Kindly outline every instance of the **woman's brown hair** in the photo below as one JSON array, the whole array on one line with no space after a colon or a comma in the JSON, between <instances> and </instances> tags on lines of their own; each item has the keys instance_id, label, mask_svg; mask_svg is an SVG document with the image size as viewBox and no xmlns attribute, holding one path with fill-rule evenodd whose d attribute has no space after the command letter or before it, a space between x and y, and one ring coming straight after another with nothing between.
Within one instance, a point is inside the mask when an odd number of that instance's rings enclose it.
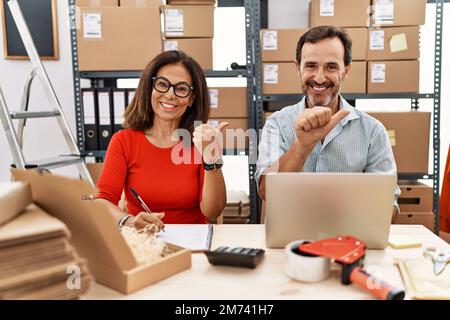
<instances>
[{"instance_id":1,"label":"woman's brown hair","mask_svg":"<svg viewBox=\"0 0 450 320\"><path fill-rule=\"evenodd\" d=\"M164 52L155 57L146 67L142 72L137 90L135 96L126 109L125 114L125 121L122 127L137 130L145 130L153 126L154 112L151 103L151 95L153 88L153 82L152 77L155 77L159 69L165 65L174 64L181 64L187 69L191 76L192 80L194 99L191 107L188 107L183 115L180 124L180 128L188 129L192 135L194 128L194 121L200 121L205 124L208 119L210 108L209 94L204 73L199 64L192 58L183 52L178 50L174 50Z\"/></svg>"}]
</instances>

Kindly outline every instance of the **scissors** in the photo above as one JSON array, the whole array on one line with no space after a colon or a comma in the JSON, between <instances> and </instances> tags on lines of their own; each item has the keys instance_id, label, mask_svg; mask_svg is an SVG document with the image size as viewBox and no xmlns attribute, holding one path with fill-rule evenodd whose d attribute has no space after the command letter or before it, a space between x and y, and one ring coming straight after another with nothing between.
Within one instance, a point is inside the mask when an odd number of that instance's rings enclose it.
<instances>
[{"instance_id":1,"label":"scissors","mask_svg":"<svg viewBox=\"0 0 450 320\"><path fill-rule=\"evenodd\" d=\"M450 249L446 249L430 247L424 250L424 255L431 258L433 263L433 269L435 274L438 275L444 270L448 262L450 262Z\"/></svg>"}]
</instances>

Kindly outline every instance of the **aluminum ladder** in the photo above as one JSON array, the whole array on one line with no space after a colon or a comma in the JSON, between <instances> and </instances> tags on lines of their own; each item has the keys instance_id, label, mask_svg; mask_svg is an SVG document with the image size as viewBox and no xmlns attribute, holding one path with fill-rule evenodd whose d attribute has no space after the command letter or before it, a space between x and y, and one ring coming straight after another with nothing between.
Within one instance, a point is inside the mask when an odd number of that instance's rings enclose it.
<instances>
[{"instance_id":1,"label":"aluminum ladder","mask_svg":"<svg viewBox=\"0 0 450 320\"><path fill-rule=\"evenodd\" d=\"M64 115L59 101L57 97L40 58L18 2L17 0L6 0L33 67L28 76L25 82L21 103L20 111L10 112L7 106L5 98L0 86L0 117L12 154L15 167L21 169L29 169L34 168L47 170L76 164L78 168L81 178L94 186L94 184L83 157L80 153L67 121ZM22 152L23 140L23 132L27 119L36 118L45 118L48 117L55 117L62 132L71 154L69 155L64 155L27 163ZM35 76L39 78L42 88L43 88L50 106L50 111L44 111L36 112L28 111L28 106L31 84ZM18 129L16 133L12 120L19 120Z\"/></svg>"}]
</instances>

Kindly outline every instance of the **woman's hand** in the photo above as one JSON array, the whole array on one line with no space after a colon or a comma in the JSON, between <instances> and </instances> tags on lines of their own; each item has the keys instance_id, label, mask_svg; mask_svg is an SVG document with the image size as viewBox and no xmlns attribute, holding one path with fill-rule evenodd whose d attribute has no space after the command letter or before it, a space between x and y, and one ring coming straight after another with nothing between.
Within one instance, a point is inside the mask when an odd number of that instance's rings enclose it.
<instances>
[{"instance_id":1,"label":"woman's hand","mask_svg":"<svg viewBox=\"0 0 450 320\"><path fill-rule=\"evenodd\" d=\"M145 228L148 225L154 225L158 228L157 232L164 229L164 223L160 220L164 217L165 213L164 212L160 213L152 212L154 213L140 212L139 214L133 217L128 218L125 223L124 225L136 228L137 230Z\"/></svg>"},{"instance_id":2,"label":"woman's hand","mask_svg":"<svg viewBox=\"0 0 450 320\"><path fill-rule=\"evenodd\" d=\"M196 127L193 134L193 142L198 151L202 154L203 160L205 163L210 164L215 163L222 154L222 147L223 143L222 130L230 124L226 122L221 122L217 128L212 126L208 124L202 124Z\"/></svg>"}]
</instances>

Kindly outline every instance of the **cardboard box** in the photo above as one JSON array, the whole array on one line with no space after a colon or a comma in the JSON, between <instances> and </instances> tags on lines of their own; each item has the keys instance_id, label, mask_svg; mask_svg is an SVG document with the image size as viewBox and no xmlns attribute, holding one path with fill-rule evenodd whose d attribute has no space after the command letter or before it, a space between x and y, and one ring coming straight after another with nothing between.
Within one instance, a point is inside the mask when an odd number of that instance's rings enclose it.
<instances>
[{"instance_id":1,"label":"cardboard box","mask_svg":"<svg viewBox=\"0 0 450 320\"><path fill-rule=\"evenodd\" d=\"M379 0L372 0L372 9L371 22L372 26L408 26L421 25L425 24L425 13L427 0L393 0L391 4L387 1Z\"/></svg>"},{"instance_id":2,"label":"cardboard box","mask_svg":"<svg viewBox=\"0 0 450 320\"><path fill-rule=\"evenodd\" d=\"M180 50L184 52L189 55L197 61L204 70L209 70L213 69L213 47L212 38L182 38L178 39L167 39L163 40L163 51L176 50Z\"/></svg>"},{"instance_id":3,"label":"cardboard box","mask_svg":"<svg viewBox=\"0 0 450 320\"><path fill-rule=\"evenodd\" d=\"M116 7L119 6L119 0L76 0L76 6L83 7L96 7L103 6L101 7L108 6L112 6Z\"/></svg>"},{"instance_id":4,"label":"cardboard box","mask_svg":"<svg viewBox=\"0 0 450 320\"><path fill-rule=\"evenodd\" d=\"M222 117L227 118L245 118L248 116L247 97L247 87L210 87L209 90L211 105L210 118L218 118Z\"/></svg>"},{"instance_id":5,"label":"cardboard box","mask_svg":"<svg viewBox=\"0 0 450 320\"><path fill-rule=\"evenodd\" d=\"M248 118L212 118L208 120L208 123L214 126L218 126L222 122L228 122L229 124L222 133L224 134L223 139L224 139L223 146L224 149L244 149L248 147L249 139L256 142L256 131L251 130L247 133L248 127ZM253 137L248 137L254 133L255 133Z\"/></svg>"},{"instance_id":6,"label":"cardboard box","mask_svg":"<svg viewBox=\"0 0 450 320\"><path fill-rule=\"evenodd\" d=\"M153 6L151 7L111 7L81 8L80 19L79 23L80 27L77 31L78 61L80 71L137 70L142 70L157 55L162 52L160 16L159 7Z\"/></svg>"},{"instance_id":7,"label":"cardboard box","mask_svg":"<svg viewBox=\"0 0 450 320\"><path fill-rule=\"evenodd\" d=\"M298 71L296 67L294 62L283 62L279 63L262 63L262 73L263 85L262 90L264 95L275 94L293 94L301 92L301 86Z\"/></svg>"},{"instance_id":8,"label":"cardboard box","mask_svg":"<svg viewBox=\"0 0 450 320\"><path fill-rule=\"evenodd\" d=\"M13 218L28 206L32 201L31 189L29 184L20 182L0 182L0 225Z\"/></svg>"},{"instance_id":9,"label":"cardboard box","mask_svg":"<svg viewBox=\"0 0 450 320\"><path fill-rule=\"evenodd\" d=\"M434 214L433 212L400 212L396 217L394 220L394 224L410 224L423 225L429 229L433 232L435 231L434 228L435 225Z\"/></svg>"},{"instance_id":10,"label":"cardboard box","mask_svg":"<svg viewBox=\"0 0 450 320\"><path fill-rule=\"evenodd\" d=\"M367 93L419 93L419 72L420 68L418 60L404 60L400 61L368 61Z\"/></svg>"},{"instance_id":11,"label":"cardboard box","mask_svg":"<svg viewBox=\"0 0 450 320\"><path fill-rule=\"evenodd\" d=\"M306 31L308 29L260 29L261 47L261 56L262 62L290 62L296 60L296 50L299 39Z\"/></svg>"},{"instance_id":12,"label":"cardboard box","mask_svg":"<svg viewBox=\"0 0 450 320\"><path fill-rule=\"evenodd\" d=\"M364 27L365 28L346 28L346 30L352 40L352 60L355 61L363 61L367 59L367 39L368 29Z\"/></svg>"},{"instance_id":13,"label":"cardboard box","mask_svg":"<svg viewBox=\"0 0 450 320\"><path fill-rule=\"evenodd\" d=\"M365 27L369 26L370 20L370 0L360 0L356 1L352 0L337 0L331 1L313 0L310 2L309 23L311 27L323 25L332 25L344 27Z\"/></svg>"},{"instance_id":14,"label":"cardboard box","mask_svg":"<svg viewBox=\"0 0 450 320\"><path fill-rule=\"evenodd\" d=\"M419 59L420 55L419 44L419 26L411 26L409 27L395 27L385 28L369 29L367 45L367 60L410 60Z\"/></svg>"},{"instance_id":15,"label":"cardboard box","mask_svg":"<svg viewBox=\"0 0 450 320\"><path fill-rule=\"evenodd\" d=\"M366 91L367 65L365 61L353 61L351 65L349 74L346 80L342 84L341 93L365 93Z\"/></svg>"},{"instance_id":16,"label":"cardboard box","mask_svg":"<svg viewBox=\"0 0 450 320\"><path fill-rule=\"evenodd\" d=\"M54 175L41 175L32 170L19 170L13 169L12 174L17 180L30 182L34 201L48 212L66 224L72 234L71 242L79 255L87 260L89 269L97 282L125 294L130 293L191 267L191 251L173 245L169 246L174 252L152 264L144 265L139 265L130 248L118 229L117 224L106 206L100 203L80 200L81 196L95 193L94 189L84 181L71 179Z\"/></svg>"},{"instance_id":17,"label":"cardboard box","mask_svg":"<svg viewBox=\"0 0 450 320\"><path fill-rule=\"evenodd\" d=\"M399 186L401 190L401 194L399 198L398 197L398 202L401 212L429 212L433 210L433 188L425 184L421 183L417 181L399 181Z\"/></svg>"},{"instance_id":18,"label":"cardboard box","mask_svg":"<svg viewBox=\"0 0 450 320\"><path fill-rule=\"evenodd\" d=\"M424 174L428 173L429 148L430 132L430 122L431 112L420 112L373 112L367 113L382 122L388 132L397 166L397 173L419 173Z\"/></svg>"},{"instance_id":19,"label":"cardboard box","mask_svg":"<svg viewBox=\"0 0 450 320\"><path fill-rule=\"evenodd\" d=\"M181 37L194 38L213 38L214 32L214 6L208 5L197 5L193 6L185 5L168 5L163 7L164 23L164 34L166 38L177 38Z\"/></svg>"},{"instance_id":20,"label":"cardboard box","mask_svg":"<svg viewBox=\"0 0 450 320\"><path fill-rule=\"evenodd\" d=\"M163 5L163 1L161 0L120 0L120 6L123 7L133 7L152 6L161 6Z\"/></svg>"}]
</instances>

